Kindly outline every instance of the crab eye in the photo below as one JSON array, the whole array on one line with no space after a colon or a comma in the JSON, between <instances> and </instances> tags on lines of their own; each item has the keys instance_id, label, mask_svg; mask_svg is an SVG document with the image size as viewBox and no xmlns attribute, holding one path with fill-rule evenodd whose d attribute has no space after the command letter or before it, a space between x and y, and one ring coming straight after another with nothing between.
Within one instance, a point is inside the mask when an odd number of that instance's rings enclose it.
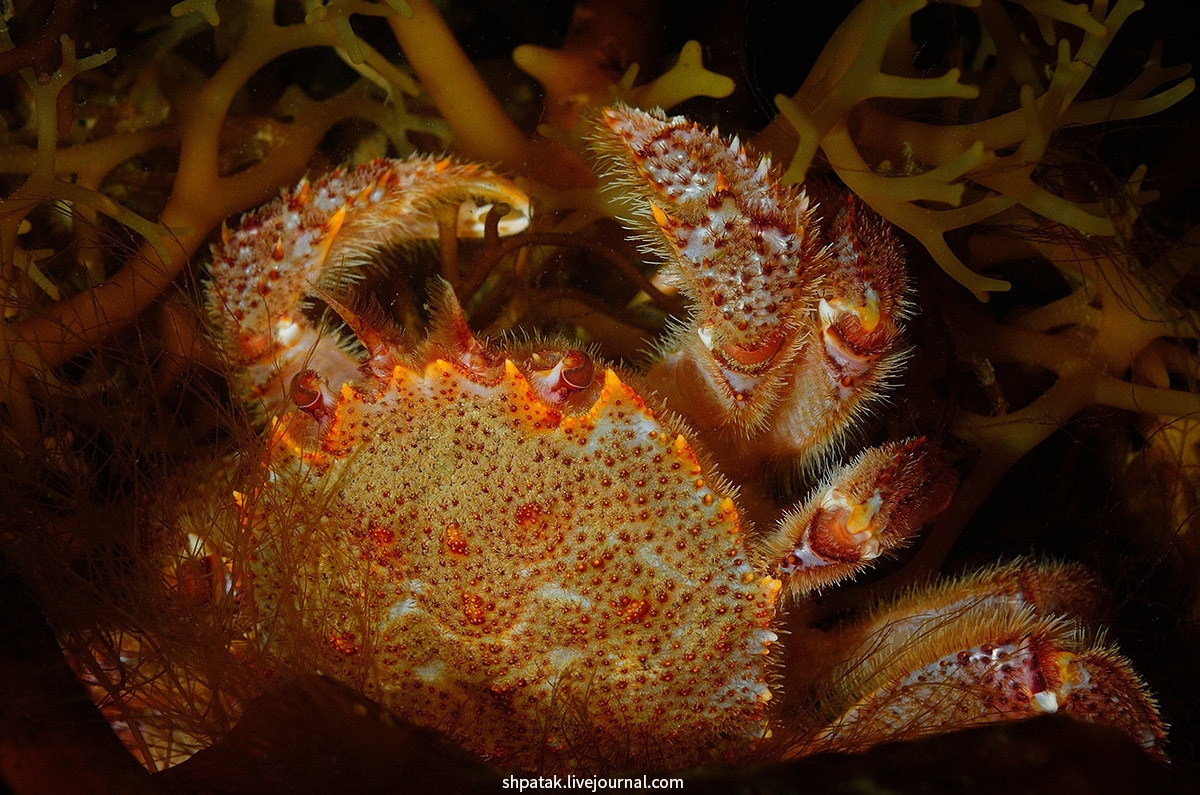
<instances>
[{"instance_id":1,"label":"crab eye","mask_svg":"<svg viewBox=\"0 0 1200 795\"><path fill-rule=\"evenodd\" d=\"M560 372L560 378L564 385L575 391L581 391L591 385L594 372L594 364L590 356L578 350L569 350L561 362L562 368Z\"/></svg>"},{"instance_id":2,"label":"crab eye","mask_svg":"<svg viewBox=\"0 0 1200 795\"><path fill-rule=\"evenodd\" d=\"M750 346L742 346L735 343L727 343L719 349L723 358L728 360L730 364L739 365L743 368L750 369L755 369L769 363L782 346L784 339L782 333L776 332L769 336L758 345Z\"/></svg>"},{"instance_id":3,"label":"crab eye","mask_svg":"<svg viewBox=\"0 0 1200 795\"><path fill-rule=\"evenodd\" d=\"M309 369L295 375L290 384L290 397L299 409L319 421L328 414L334 403L325 383L315 371Z\"/></svg>"},{"instance_id":4,"label":"crab eye","mask_svg":"<svg viewBox=\"0 0 1200 795\"><path fill-rule=\"evenodd\" d=\"M531 358L532 367L531 380L548 401L558 403L591 386L595 368L592 358L582 351L571 349L560 355L556 353L534 353Z\"/></svg>"}]
</instances>

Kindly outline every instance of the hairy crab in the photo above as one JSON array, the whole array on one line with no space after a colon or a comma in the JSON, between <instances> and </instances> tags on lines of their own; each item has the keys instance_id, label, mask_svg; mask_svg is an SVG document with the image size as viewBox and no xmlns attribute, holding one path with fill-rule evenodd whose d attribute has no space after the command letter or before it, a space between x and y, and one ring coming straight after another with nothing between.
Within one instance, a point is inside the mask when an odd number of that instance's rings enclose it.
<instances>
[{"instance_id":1,"label":"hairy crab","mask_svg":"<svg viewBox=\"0 0 1200 795\"><path fill-rule=\"evenodd\" d=\"M264 444L155 513L169 543L188 542L167 564L192 612L220 614L234 627L227 654L263 671L320 672L350 684L412 722L438 729L501 767L523 770L674 768L765 753L795 755L1060 710L1118 726L1152 752L1160 752L1163 735L1153 702L1122 658L1082 629L1096 614L1092 580L1076 566L1017 562L905 598L849 627L824 634L782 629L787 606L856 573L912 538L953 494L955 475L935 446L920 437L867 450L846 466L831 466L845 433L904 363L900 324L909 310L905 269L891 230L855 200L827 186L783 188L769 162L685 120L618 106L598 113L592 146L620 189L636 231L665 264L665 276L691 300L692 309L643 374L605 363L567 339L485 343L475 338L449 285L435 284L430 334L415 342L346 295L357 271L396 241L518 233L531 223L530 201L518 186L483 167L431 158L376 162L299 185L246 218L214 248L208 299L218 341L236 366L235 383L269 426ZM798 459L825 478L803 503L781 512L761 480L764 459ZM329 333L302 308L316 297L341 317L357 342ZM148 709L114 715L149 736L169 734ZM220 681L193 685L223 704Z\"/></svg>"}]
</instances>

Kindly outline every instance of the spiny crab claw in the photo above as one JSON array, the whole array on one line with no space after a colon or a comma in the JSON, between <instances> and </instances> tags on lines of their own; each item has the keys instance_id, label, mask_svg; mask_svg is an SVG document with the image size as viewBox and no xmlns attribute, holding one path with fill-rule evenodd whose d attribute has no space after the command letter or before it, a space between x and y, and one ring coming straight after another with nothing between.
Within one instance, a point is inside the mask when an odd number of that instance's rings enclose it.
<instances>
[{"instance_id":1,"label":"spiny crab claw","mask_svg":"<svg viewBox=\"0 0 1200 795\"><path fill-rule=\"evenodd\" d=\"M528 227L531 211L528 195L510 181L482 167L441 158L415 157L405 160L377 160L350 171L337 170L310 184L307 180L244 218L235 233L223 229L221 242L213 248L207 300L223 350L238 367L238 385L243 394L272 415L287 405L293 379L308 368L317 371L333 385L357 378L359 364L337 339L324 332L303 313L309 297L336 293L385 248L440 237L439 208L458 206L456 233L464 237L483 237L491 224L499 235L515 234Z\"/></svg>"},{"instance_id":2,"label":"spiny crab claw","mask_svg":"<svg viewBox=\"0 0 1200 795\"><path fill-rule=\"evenodd\" d=\"M899 323L910 314L907 279L898 244L889 226L852 197L839 195L830 188L820 185L811 187L829 218L821 236L829 255L824 278L818 286L811 326L793 367L789 387L774 412L770 429L759 439L759 449L773 457L800 457L809 461L841 443L845 433L887 390L907 355Z\"/></svg>"},{"instance_id":3,"label":"spiny crab claw","mask_svg":"<svg viewBox=\"0 0 1200 795\"><path fill-rule=\"evenodd\" d=\"M759 552L766 568L785 581L786 591L796 598L853 576L877 558L908 543L925 523L944 509L955 489L956 480L939 449L922 437L865 451L852 463L831 475L798 509L783 518L774 534L765 541Z\"/></svg>"},{"instance_id":4,"label":"spiny crab claw","mask_svg":"<svg viewBox=\"0 0 1200 795\"><path fill-rule=\"evenodd\" d=\"M678 377L706 391L698 415L717 410L717 416L700 421L748 429L762 428L785 383L825 255L818 238L812 204L802 190L780 185L767 158L752 158L736 138L728 142L685 119L618 105L600 112L591 137L593 148L634 197L634 222L665 263L665 275L694 302L694 315L688 328L676 338L681 353L666 367L679 370Z\"/></svg>"},{"instance_id":5,"label":"spiny crab claw","mask_svg":"<svg viewBox=\"0 0 1200 795\"><path fill-rule=\"evenodd\" d=\"M736 138L728 142L684 119L620 106L602 110L594 126L592 146L632 196L633 222L663 260L665 274L694 302L691 322L663 347L667 353L651 372L669 402L703 430L737 432L746 458L812 458L839 443L846 428L886 388L888 378L903 361L899 322L908 313L906 276L891 228L857 202L820 183L805 191L780 185L768 158L751 158Z\"/></svg>"}]
</instances>

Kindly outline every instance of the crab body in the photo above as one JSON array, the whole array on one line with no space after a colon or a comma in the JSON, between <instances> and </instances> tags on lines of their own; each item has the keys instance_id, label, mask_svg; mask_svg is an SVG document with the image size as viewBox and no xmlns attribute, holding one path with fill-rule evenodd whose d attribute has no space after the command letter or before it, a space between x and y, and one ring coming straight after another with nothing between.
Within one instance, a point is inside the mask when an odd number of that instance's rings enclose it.
<instances>
[{"instance_id":1,"label":"crab body","mask_svg":"<svg viewBox=\"0 0 1200 795\"><path fill-rule=\"evenodd\" d=\"M274 614L296 585L333 617L309 623L314 635L304 641L321 670L343 680L360 681L366 692L419 724L438 727L481 754L525 769L568 757L609 764L637 748L645 759L673 767L726 751L743 750L767 729L767 654L776 637L770 629L780 582L752 567L736 509L718 479L710 481L685 438L658 418L611 368L597 374L587 411L566 411L538 395L525 361L506 358L482 374L436 348L423 357L397 365L385 382L342 388L333 416L310 447L287 435L273 469L313 491L328 489L319 544L301 554L303 575L283 571L277 559L263 557L255 564L252 589L258 610ZM535 719L552 704L559 705L553 721Z\"/></svg>"},{"instance_id":2,"label":"crab body","mask_svg":"<svg viewBox=\"0 0 1200 795\"><path fill-rule=\"evenodd\" d=\"M916 438L866 450L844 467L833 467L805 501L777 507L759 481L762 460L793 457L819 468L904 359L899 327L909 308L904 267L887 227L852 199L818 187L819 200L778 184L770 164L686 121L620 107L602 111L593 136L600 158L622 177L634 225L696 308L643 375L609 365L564 340L493 346L475 338L449 284L435 285L429 335L416 344L340 297L355 271L386 245L447 235L512 234L529 225L529 201L515 184L482 168L439 160L383 161L305 184L245 219L215 249L208 304L241 395L262 408L269 433L251 483L235 482L240 555L224 554L241 611L251 617L240 654L264 669L327 673L506 767L525 770L671 768L744 757L784 735L778 754L861 747L880 740L1059 709L1117 724L1150 749L1163 739L1152 703L1121 659L1053 616L1088 600L1061 581L1068 569L1017 564L893 607L809 647L804 632L787 651L789 671L780 670L782 612L909 541L954 493L954 474L934 445ZM320 330L301 305L314 296L338 313L357 337L358 347ZM816 693L817 708L780 710L780 682Z\"/></svg>"}]
</instances>

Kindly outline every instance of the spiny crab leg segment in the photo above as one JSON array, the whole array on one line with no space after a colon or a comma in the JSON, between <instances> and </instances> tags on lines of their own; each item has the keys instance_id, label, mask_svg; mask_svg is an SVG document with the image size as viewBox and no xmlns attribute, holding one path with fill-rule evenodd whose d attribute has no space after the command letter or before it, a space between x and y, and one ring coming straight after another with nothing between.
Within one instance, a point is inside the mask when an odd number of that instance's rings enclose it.
<instances>
[{"instance_id":1,"label":"spiny crab leg segment","mask_svg":"<svg viewBox=\"0 0 1200 795\"><path fill-rule=\"evenodd\" d=\"M764 567L785 582L786 592L797 598L856 575L882 555L909 542L920 528L946 506L955 489L955 479L938 450L921 438L867 450L847 467L833 473L800 507L783 518L774 534L764 541L759 551Z\"/></svg>"},{"instance_id":2,"label":"spiny crab leg segment","mask_svg":"<svg viewBox=\"0 0 1200 795\"><path fill-rule=\"evenodd\" d=\"M749 432L763 428L784 386L812 307L813 283L820 277L825 256L818 244L812 208L805 192L779 185L768 159L751 158L736 138L729 142L687 120L619 105L601 111L592 136L593 148L621 184L633 191L632 222L665 263L664 275L693 301L693 316L685 331L663 349L670 352L651 378L677 382L679 395L693 394L700 404L676 406L701 426L735 427Z\"/></svg>"},{"instance_id":3,"label":"spiny crab leg segment","mask_svg":"<svg viewBox=\"0 0 1200 795\"><path fill-rule=\"evenodd\" d=\"M919 640L940 622L955 621L958 617L990 612L1015 614L1028 609L1044 616L1056 616L1094 630L1111 621L1114 606L1108 592L1097 576L1081 564L1018 559L995 565L963 577L913 589L882 606L820 636L819 642L826 652L814 659L847 661L833 670L816 666L791 665L788 688L799 694L802 688L812 691L814 681L827 680L817 691L841 692L843 683L863 682L864 661L875 660L878 666ZM814 644L811 634L803 643Z\"/></svg>"},{"instance_id":4,"label":"spiny crab leg segment","mask_svg":"<svg viewBox=\"0 0 1200 795\"><path fill-rule=\"evenodd\" d=\"M427 347L432 350L429 355L437 355L453 362L478 383L492 385L499 381L504 373L504 360L491 352L474 337L451 285L444 280L438 279L430 284L431 326Z\"/></svg>"},{"instance_id":5,"label":"spiny crab leg segment","mask_svg":"<svg viewBox=\"0 0 1200 795\"><path fill-rule=\"evenodd\" d=\"M1090 627L1098 627L1110 622L1114 607L1104 585L1092 571L1077 563L1041 562L1019 559L1008 563L995 565L961 578L911 592L874 611L873 615L856 625L855 631L857 638L872 637L871 644L876 650L884 643L897 650L931 622L987 605L997 611L1019 611L1030 607L1040 614L1062 616Z\"/></svg>"},{"instance_id":6,"label":"spiny crab leg segment","mask_svg":"<svg viewBox=\"0 0 1200 795\"><path fill-rule=\"evenodd\" d=\"M758 450L771 457L811 457L839 444L846 431L885 390L907 356L899 324L911 311L907 296L907 279L899 247L890 226L851 195L838 192L827 186L810 186L825 220L821 238L828 255L824 277L815 289L818 296L816 319L793 367L790 388L784 392L767 433L757 442Z\"/></svg>"},{"instance_id":7,"label":"spiny crab leg segment","mask_svg":"<svg viewBox=\"0 0 1200 795\"><path fill-rule=\"evenodd\" d=\"M843 705L827 727L802 747L800 754L826 750L858 750L883 740L906 739L995 721L1021 719L1060 711L1085 720L1114 725L1150 752L1161 755L1165 735L1154 701L1124 658L1074 621L1044 615L1026 593L1014 592L1008 566L931 591L928 597L911 596L874 618L874 629L849 657L853 662L832 675L830 687L842 695L829 700ZM1070 567L1043 566L1041 575L1058 578L1072 574ZM1041 590L1056 590L1048 582Z\"/></svg>"},{"instance_id":8,"label":"spiny crab leg segment","mask_svg":"<svg viewBox=\"0 0 1200 795\"><path fill-rule=\"evenodd\" d=\"M358 378L359 362L334 338L320 330L302 311L315 286L335 293L382 249L410 242L439 238L438 207L458 204L457 234L464 237L483 237L491 206L506 205L510 211L499 221L498 232L506 236L526 229L530 218L529 198L511 182L484 168L443 159L416 157L405 160L377 160L350 171L335 171L310 184L307 180L244 218L235 233L223 229L221 242L214 247L207 299L223 349L238 368L238 386L247 398L261 403L268 414L276 413L288 398L293 380L308 368L320 373L329 383L341 384Z\"/></svg>"}]
</instances>

